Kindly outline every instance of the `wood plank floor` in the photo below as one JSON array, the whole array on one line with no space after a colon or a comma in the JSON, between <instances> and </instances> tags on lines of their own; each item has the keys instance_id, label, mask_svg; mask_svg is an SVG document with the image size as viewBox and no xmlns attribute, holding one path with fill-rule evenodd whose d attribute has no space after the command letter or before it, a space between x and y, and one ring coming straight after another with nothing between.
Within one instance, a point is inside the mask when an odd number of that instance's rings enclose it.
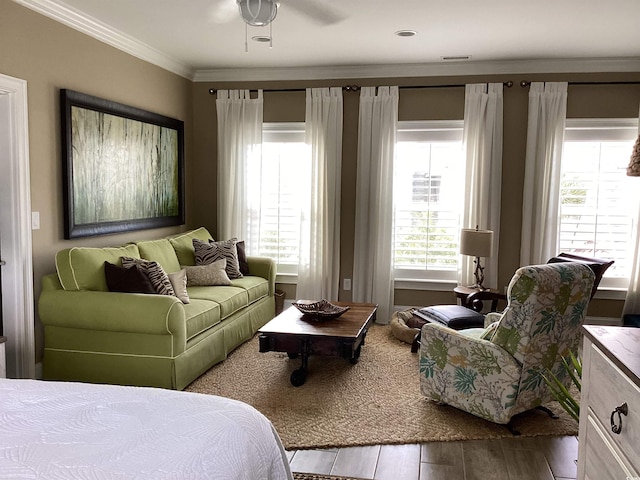
<instances>
[{"instance_id":1,"label":"wood plank floor","mask_svg":"<svg viewBox=\"0 0 640 480\"><path fill-rule=\"evenodd\" d=\"M576 479L576 465L578 442L576 436L560 437L511 437L498 440L481 440L401 445L382 445L321 450L287 451L292 471L297 472L349 476L372 480L471 480L491 478L497 480L563 480Z\"/></svg>"}]
</instances>

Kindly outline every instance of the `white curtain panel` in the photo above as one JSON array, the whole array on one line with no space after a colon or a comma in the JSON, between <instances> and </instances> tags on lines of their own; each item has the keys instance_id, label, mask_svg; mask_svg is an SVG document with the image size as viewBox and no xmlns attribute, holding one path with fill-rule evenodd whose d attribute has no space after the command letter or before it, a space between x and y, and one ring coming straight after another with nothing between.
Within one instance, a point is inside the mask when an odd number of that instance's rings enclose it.
<instances>
[{"instance_id":1,"label":"white curtain panel","mask_svg":"<svg viewBox=\"0 0 640 480\"><path fill-rule=\"evenodd\" d=\"M465 183L465 193L462 228L474 228L478 225L481 230L492 230L494 242L491 257L482 260L486 269L484 286L494 288L498 288L498 261L502 167L503 121L503 83L494 83L490 84L466 84L465 100L463 142L466 154ZM473 257L462 255L460 265L458 280L459 285L471 285L475 283Z\"/></svg>"},{"instance_id":2,"label":"white curtain panel","mask_svg":"<svg viewBox=\"0 0 640 480\"><path fill-rule=\"evenodd\" d=\"M526 265L546 263L556 252L558 242L560 169L566 117L567 93L567 82L533 82L530 87L527 140L525 162L525 173L523 195L523 204L520 265Z\"/></svg>"},{"instance_id":3,"label":"white curtain panel","mask_svg":"<svg viewBox=\"0 0 640 480\"><path fill-rule=\"evenodd\" d=\"M300 299L317 300L323 299L338 300L340 265L340 215L343 109L342 89L338 87L332 88L310 88L306 90L305 136L307 144L311 152L311 177L309 203L302 205L301 220L301 235L296 296Z\"/></svg>"},{"instance_id":4,"label":"white curtain panel","mask_svg":"<svg viewBox=\"0 0 640 480\"><path fill-rule=\"evenodd\" d=\"M630 314L640 314L640 222L637 221L640 217L640 189L636 190L636 228L632 242L629 248L632 253L632 268L630 276L630 280L623 309L623 315ZM640 115L638 133L640 134Z\"/></svg>"},{"instance_id":5,"label":"white curtain panel","mask_svg":"<svg viewBox=\"0 0 640 480\"><path fill-rule=\"evenodd\" d=\"M362 87L360 98L355 227L353 285L353 300L357 302L369 302L378 304L377 323L389 323L394 301L394 284L392 259L393 237L393 166L397 133L399 88L395 86L391 87L378 87L377 92L375 87Z\"/></svg>"},{"instance_id":6,"label":"white curtain panel","mask_svg":"<svg viewBox=\"0 0 640 480\"><path fill-rule=\"evenodd\" d=\"M260 158L262 146L263 99L262 90L258 90L257 98L251 99L249 90L218 90L216 103L218 128L218 237L223 240L233 237L249 240L250 236L247 218L248 206L247 196L248 187L247 180L248 165L252 158Z\"/></svg>"}]
</instances>

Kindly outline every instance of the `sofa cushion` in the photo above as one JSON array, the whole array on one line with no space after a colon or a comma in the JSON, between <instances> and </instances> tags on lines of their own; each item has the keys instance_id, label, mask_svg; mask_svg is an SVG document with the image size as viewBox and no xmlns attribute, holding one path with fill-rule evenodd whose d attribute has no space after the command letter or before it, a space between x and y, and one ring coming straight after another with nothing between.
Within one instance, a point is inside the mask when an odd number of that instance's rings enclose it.
<instances>
[{"instance_id":1,"label":"sofa cushion","mask_svg":"<svg viewBox=\"0 0 640 480\"><path fill-rule=\"evenodd\" d=\"M137 265L132 266L128 268L118 266L105 261L104 263L106 282L110 292L135 293L152 294L156 293L154 288L147 276L141 271Z\"/></svg>"},{"instance_id":2,"label":"sofa cushion","mask_svg":"<svg viewBox=\"0 0 640 480\"><path fill-rule=\"evenodd\" d=\"M192 301L195 299L212 301L220 305L220 318L223 320L232 314L248 305L248 294L246 290L240 287L228 286L217 286L215 287L201 286L188 287L189 295Z\"/></svg>"},{"instance_id":3,"label":"sofa cushion","mask_svg":"<svg viewBox=\"0 0 640 480\"><path fill-rule=\"evenodd\" d=\"M194 238L207 242L214 239L205 227L200 227L200 228L174 236L168 238L176 254L180 265L187 266L192 266L196 264L195 262L194 249L192 242Z\"/></svg>"},{"instance_id":4,"label":"sofa cushion","mask_svg":"<svg viewBox=\"0 0 640 480\"><path fill-rule=\"evenodd\" d=\"M186 339L187 341L200 333L221 322L220 306L214 302L200 299L191 299L189 304L184 305L186 332Z\"/></svg>"},{"instance_id":5,"label":"sofa cushion","mask_svg":"<svg viewBox=\"0 0 640 480\"><path fill-rule=\"evenodd\" d=\"M167 273L171 273L179 271L181 268L175 251L172 245L168 239L158 239L160 240L143 241L135 242L139 249L140 257L143 259L154 261L161 265Z\"/></svg>"},{"instance_id":6,"label":"sofa cushion","mask_svg":"<svg viewBox=\"0 0 640 480\"><path fill-rule=\"evenodd\" d=\"M261 277L255 276L244 276L246 277L232 280L231 283L233 286L242 288L247 291L249 304L269 295L269 284L267 280Z\"/></svg>"},{"instance_id":7,"label":"sofa cushion","mask_svg":"<svg viewBox=\"0 0 640 480\"><path fill-rule=\"evenodd\" d=\"M104 266L105 261L113 264L120 265L120 257L125 256L136 258L140 258L138 247L134 243L120 247L95 248L85 247L75 247L59 251L56 255L56 268L61 285L66 290L76 291L81 290L108 291L105 275Z\"/></svg>"}]
</instances>

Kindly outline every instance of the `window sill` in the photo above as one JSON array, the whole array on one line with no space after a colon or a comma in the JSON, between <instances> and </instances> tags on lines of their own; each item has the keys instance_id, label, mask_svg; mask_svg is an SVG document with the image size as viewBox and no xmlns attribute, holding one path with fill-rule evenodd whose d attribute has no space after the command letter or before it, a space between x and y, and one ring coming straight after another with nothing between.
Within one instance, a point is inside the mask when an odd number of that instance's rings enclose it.
<instances>
[{"instance_id":1,"label":"window sill","mask_svg":"<svg viewBox=\"0 0 640 480\"><path fill-rule=\"evenodd\" d=\"M608 288L600 286L594 295L594 299L613 300L620 300L624 301L627 293L627 289L612 288Z\"/></svg>"},{"instance_id":2,"label":"window sill","mask_svg":"<svg viewBox=\"0 0 640 480\"><path fill-rule=\"evenodd\" d=\"M457 286L457 282L449 280L417 279L407 279L399 278L394 280L394 288L400 290L411 290L434 291L452 291Z\"/></svg>"},{"instance_id":3,"label":"window sill","mask_svg":"<svg viewBox=\"0 0 640 480\"><path fill-rule=\"evenodd\" d=\"M279 273L276 276L276 283L283 284L293 284L293 285L297 284L297 274Z\"/></svg>"}]
</instances>

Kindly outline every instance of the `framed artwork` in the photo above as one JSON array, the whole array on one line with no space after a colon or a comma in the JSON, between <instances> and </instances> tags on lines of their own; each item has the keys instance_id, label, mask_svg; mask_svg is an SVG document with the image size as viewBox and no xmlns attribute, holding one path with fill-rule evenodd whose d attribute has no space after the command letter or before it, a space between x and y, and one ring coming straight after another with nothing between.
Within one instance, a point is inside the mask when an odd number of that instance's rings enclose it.
<instances>
[{"instance_id":1,"label":"framed artwork","mask_svg":"<svg viewBox=\"0 0 640 480\"><path fill-rule=\"evenodd\" d=\"M179 120L63 88L61 94L64 201L64 231L66 239L185 224L184 187L184 123Z\"/></svg>"}]
</instances>

